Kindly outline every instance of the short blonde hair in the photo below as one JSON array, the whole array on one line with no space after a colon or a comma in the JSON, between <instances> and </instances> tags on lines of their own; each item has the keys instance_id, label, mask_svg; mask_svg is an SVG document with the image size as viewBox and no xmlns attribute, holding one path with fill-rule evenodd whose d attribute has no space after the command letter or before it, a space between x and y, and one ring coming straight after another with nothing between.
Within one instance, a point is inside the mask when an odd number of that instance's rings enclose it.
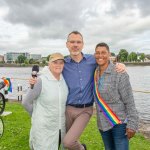
<instances>
[{"instance_id":1,"label":"short blonde hair","mask_svg":"<svg viewBox=\"0 0 150 150\"><path fill-rule=\"evenodd\" d=\"M51 62L61 59L59 60L64 60L64 56L60 53L55 53L51 54L49 58L49 62Z\"/></svg>"}]
</instances>

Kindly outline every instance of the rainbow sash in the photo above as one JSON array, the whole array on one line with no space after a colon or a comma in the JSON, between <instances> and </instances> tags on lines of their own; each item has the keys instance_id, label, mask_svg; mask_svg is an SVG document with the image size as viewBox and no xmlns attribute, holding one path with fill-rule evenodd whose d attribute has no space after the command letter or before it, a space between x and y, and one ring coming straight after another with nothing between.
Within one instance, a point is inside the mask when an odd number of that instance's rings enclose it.
<instances>
[{"instance_id":1,"label":"rainbow sash","mask_svg":"<svg viewBox=\"0 0 150 150\"><path fill-rule=\"evenodd\" d=\"M99 91L98 88L98 83L97 79L98 81L98 75L97 70L96 68L94 75L94 95L96 100L99 107L102 111L104 115L104 116L109 122L111 126L118 125L116 124L120 124L122 123L121 121L117 116L111 109L101 96Z\"/></svg>"}]
</instances>

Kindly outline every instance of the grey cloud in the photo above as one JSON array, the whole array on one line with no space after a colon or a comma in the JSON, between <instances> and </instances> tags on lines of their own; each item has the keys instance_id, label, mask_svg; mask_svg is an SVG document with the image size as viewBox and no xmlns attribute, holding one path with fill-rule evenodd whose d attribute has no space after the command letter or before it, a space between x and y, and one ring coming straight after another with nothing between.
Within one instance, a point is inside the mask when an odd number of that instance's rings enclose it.
<instances>
[{"instance_id":1,"label":"grey cloud","mask_svg":"<svg viewBox=\"0 0 150 150\"><path fill-rule=\"evenodd\" d=\"M128 0L124 1L120 0L113 0L112 2L112 6L109 12L108 10L108 13L112 14L119 15L120 13L121 12L127 9L129 10L136 9L139 11L140 15L145 16L146 16L150 15L150 11L149 7L150 5L150 1L148 0Z\"/></svg>"},{"instance_id":2,"label":"grey cloud","mask_svg":"<svg viewBox=\"0 0 150 150\"><path fill-rule=\"evenodd\" d=\"M0 3L0 7L2 7L6 5L6 4L5 0L1 0Z\"/></svg>"},{"instance_id":3,"label":"grey cloud","mask_svg":"<svg viewBox=\"0 0 150 150\"><path fill-rule=\"evenodd\" d=\"M112 48L112 50L118 51L122 48L124 48L128 50L129 51L138 51L143 47L141 46L146 45L145 39L149 39L149 35L150 29L149 30L150 22L150 17L141 17L143 18L138 17L126 16L125 14L121 14L123 15L118 17L113 17L107 14L108 15L106 15L102 17L101 15L96 19L94 19L92 23L93 25L92 27L89 23L88 23L85 30L89 32L84 34L86 34L85 40L88 45L87 47L91 47L91 52L94 52L94 48L97 43L101 42L105 42L109 44Z\"/></svg>"},{"instance_id":4,"label":"grey cloud","mask_svg":"<svg viewBox=\"0 0 150 150\"><path fill-rule=\"evenodd\" d=\"M13 24L23 24L27 26L31 32L30 35L35 36L33 37L41 36L47 38L47 37L58 38L60 37L63 38L65 32L69 32L71 30L80 29L84 28L84 24L86 23L86 16L92 15L92 12L88 10L90 10L92 2L89 0L84 0L82 1L78 0L74 1L66 0L61 1L57 0L53 1L47 0L32 0L28 1L24 0L6 0L7 4L9 7L9 12L5 19ZM43 28L47 28L47 31L44 29ZM87 10L85 13L85 9Z\"/></svg>"},{"instance_id":5,"label":"grey cloud","mask_svg":"<svg viewBox=\"0 0 150 150\"><path fill-rule=\"evenodd\" d=\"M138 3L137 4L142 13L142 15L144 15L145 16L150 15L150 1L148 0L138 0Z\"/></svg>"},{"instance_id":6,"label":"grey cloud","mask_svg":"<svg viewBox=\"0 0 150 150\"><path fill-rule=\"evenodd\" d=\"M62 50L62 48L65 48L65 41L67 34L73 30L78 30L83 33L85 44L85 52L94 53L94 49L95 45L99 42L105 42L109 44L112 50L118 50L124 48L128 50L135 51L143 48L148 50L149 46L149 41L147 42L143 41L149 39L150 29L149 30L150 22L150 16L148 16L150 13L149 6L150 2L147 0L140 1L140 0L125 1L117 0L108 1L98 0L93 1L89 0L77 0L73 1L69 0L27 0L6 0L2 5L7 5L9 11L7 15L5 16L5 20L11 24L13 32L16 33L15 23L20 28L25 27L26 31L20 29L17 33L22 35L21 38L11 35L11 38L5 38L4 33L0 34L5 42L0 42L0 47L3 49L17 49L15 50L24 49L31 49L36 51L38 49L46 53L49 53L49 50ZM24 31L22 34L20 31Z\"/></svg>"}]
</instances>

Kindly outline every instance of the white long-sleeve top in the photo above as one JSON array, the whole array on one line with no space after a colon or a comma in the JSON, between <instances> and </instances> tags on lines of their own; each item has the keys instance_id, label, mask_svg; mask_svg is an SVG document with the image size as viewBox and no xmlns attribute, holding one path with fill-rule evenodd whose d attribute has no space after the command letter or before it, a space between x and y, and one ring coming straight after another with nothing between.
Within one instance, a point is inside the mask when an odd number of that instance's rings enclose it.
<instances>
[{"instance_id":1,"label":"white long-sleeve top","mask_svg":"<svg viewBox=\"0 0 150 150\"><path fill-rule=\"evenodd\" d=\"M53 150L57 150L58 148L59 133L59 129L61 129L62 137L64 136L65 132L65 110L67 97L68 93L68 89L62 74L59 81L53 76L51 72L50 72L48 68L39 78L33 89L29 89L29 90L26 96L23 100L23 104L25 108L32 116L32 125L30 133L30 147L35 149L33 150L48 150L46 149Z\"/></svg>"}]
</instances>

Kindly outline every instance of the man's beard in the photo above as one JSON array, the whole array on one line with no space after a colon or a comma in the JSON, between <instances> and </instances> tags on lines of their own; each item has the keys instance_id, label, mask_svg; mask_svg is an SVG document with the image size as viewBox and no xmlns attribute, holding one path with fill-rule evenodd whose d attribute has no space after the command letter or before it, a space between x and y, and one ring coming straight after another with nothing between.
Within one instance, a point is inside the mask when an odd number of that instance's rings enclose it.
<instances>
[{"instance_id":1,"label":"man's beard","mask_svg":"<svg viewBox=\"0 0 150 150\"><path fill-rule=\"evenodd\" d=\"M80 54L82 52L78 51L76 52L71 52L71 55L76 56Z\"/></svg>"}]
</instances>

